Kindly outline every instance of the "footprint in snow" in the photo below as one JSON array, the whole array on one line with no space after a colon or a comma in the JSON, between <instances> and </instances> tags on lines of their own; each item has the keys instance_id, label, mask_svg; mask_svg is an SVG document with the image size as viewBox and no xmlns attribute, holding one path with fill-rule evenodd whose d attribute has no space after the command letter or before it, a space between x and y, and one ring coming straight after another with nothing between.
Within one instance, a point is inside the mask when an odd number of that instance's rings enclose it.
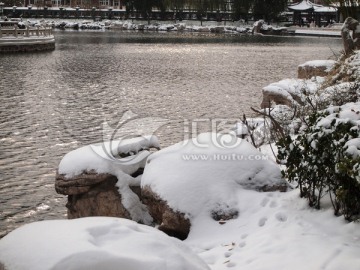
<instances>
[{"instance_id":1,"label":"footprint in snow","mask_svg":"<svg viewBox=\"0 0 360 270\"><path fill-rule=\"evenodd\" d=\"M246 246L246 242L240 242L239 244L239 248L240 246L241 248Z\"/></svg>"},{"instance_id":2,"label":"footprint in snow","mask_svg":"<svg viewBox=\"0 0 360 270\"><path fill-rule=\"evenodd\" d=\"M231 257L233 253L231 252L226 252L225 251L224 256L227 258Z\"/></svg>"},{"instance_id":3,"label":"footprint in snow","mask_svg":"<svg viewBox=\"0 0 360 270\"><path fill-rule=\"evenodd\" d=\"M248 236L248 234L243 234L241 237L241 239L246 239Z\"/></svg>"},{"instance_id":4,"label":"footprint in snow","mask_svg":"<svg viewBox=\"0 0 360 270\"><path fill-rule=\"evenodd\" d=\"M275 216L278 221L283 222L287 221L287 215L281 212L280 212L275 215Z\"/></svg>"},{"instance_id":5,"label":"footprint in snow","mask_svg":"<svg viewBox=\"0 0 360 270\"><path fill-rule=\"evenodd\" d=\"M270 208L274 208L278 206L277 202L276 201L272 201L270 204Z\"/></svg>"},{"instance_id":6,"label":"footprint in snow","mask_svg":"<svg viewBox=\"0 0 360 270\"><path fill-rule=\"evenodd\" d=\"M259 226L262 227L264 226L267 220L267 219L268 218L264 217L260 219L258 223Z\"/></svg>"},{"instance_id":7,"label":"footprint in snow","mask_svg":"<svg viewBox=\"0 0 360 270\"><path fill-rule=\"evenodd\" d=\"M228 262L226 266L229 267L235 267L236 265L237 264L233 262L229 262L229 264Z\"/></svg>"},{"instance_id":8,"label":"footprint in snow","mask_svg":"<svg viewBox=\"0 0 360 270\"><path fill-rule=\"evenodd\" d=\"M260 204L262 207L265 207L269 201L269 198L264 198Z\"/></svg>"}]
</instances>

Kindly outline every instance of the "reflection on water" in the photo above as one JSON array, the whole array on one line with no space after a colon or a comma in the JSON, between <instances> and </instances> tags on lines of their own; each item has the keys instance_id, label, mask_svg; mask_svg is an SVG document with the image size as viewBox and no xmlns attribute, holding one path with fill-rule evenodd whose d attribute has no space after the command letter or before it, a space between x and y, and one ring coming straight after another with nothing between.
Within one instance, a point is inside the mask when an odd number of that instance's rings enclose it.
<instances>
[{"instance_id":1,"label":"reflection on water","mask_svg":"<svg viewBox=\"0 0 360 270\"><path fill-rule=\"evenodd\" d=\"M37 220L66 217L65 198L55 193L54 186L55 171L63 155L73 149L91 143L101 141L101 126L104 119L115 125L124 112L130 110L142 117L158 117L169 120L157 133L162 145L166 146L183 139L183 119L212 118L236 118L250 113L249 106L259 106L261 95L261 88L270 83L288 77L295 77L297 65L312 59L327 59L333 56L332 51L340 51L340 40L316 38L263 37L181 33L92 32L58 32L56 34L56 50L50 53L0 55L0 236L22 224Z\"/></svg>"}]
</instances>

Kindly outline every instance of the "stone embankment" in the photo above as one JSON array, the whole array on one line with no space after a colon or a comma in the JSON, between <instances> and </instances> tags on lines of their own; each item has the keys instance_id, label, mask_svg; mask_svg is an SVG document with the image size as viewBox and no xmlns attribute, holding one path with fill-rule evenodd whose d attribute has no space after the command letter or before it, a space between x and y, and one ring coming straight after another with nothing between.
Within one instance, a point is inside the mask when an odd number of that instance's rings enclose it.
<instances>
[{"instance_id":1,"label":"stone embankment","mask_svg":"<svg viewBox=\"0 0 360 270\"><path fill-rule=\"evenodd\" d=\"M19 29L16 23L13 27L5 28L0 28L0 53L26 52L44 51L53 50L55 49L55 39L51 27L30 27L28 26L24 29Z\"/></svg>"}]
</instances>

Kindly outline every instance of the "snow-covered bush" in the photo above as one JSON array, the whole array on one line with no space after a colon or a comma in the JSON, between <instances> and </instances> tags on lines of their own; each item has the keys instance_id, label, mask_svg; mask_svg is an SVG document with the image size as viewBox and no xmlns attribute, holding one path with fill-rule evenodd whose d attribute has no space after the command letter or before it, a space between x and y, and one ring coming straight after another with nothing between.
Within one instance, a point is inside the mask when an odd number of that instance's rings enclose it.
<instances>
[{"instance_id":1,"label":"snow-covered bush","mask_svg":"<svg viewBox=\"0 0 360 270\"><path fill-rule=\"evenodd\" d=\"M360 83L358 82L347 82L339 84L327 88L319 95L324 104L339 106L345 104L345 103L354 102L358 101L360 96Z\"/></svg>"},{"instance_id":2,"label":"snow-covered bush","mask_svg":"<svg viewBox=\"0 0 360 270\"><path fill-rule=\"evenodd\" d=\"M286 178L292 182L297 182L302 197L306 197L311 207L320 208L321 200L325 194L329 194L336 215L341 214L348 220L358 219L360 212L360 119L360 102L356 103L349 103L342 106L335 106L319 112L315 112L311 114L305 119L306 125L300 134L292 138L288 136L278 142L279 150L278 157L286 166L286 170L282 172Z\"/></svg>"}]
</instances>

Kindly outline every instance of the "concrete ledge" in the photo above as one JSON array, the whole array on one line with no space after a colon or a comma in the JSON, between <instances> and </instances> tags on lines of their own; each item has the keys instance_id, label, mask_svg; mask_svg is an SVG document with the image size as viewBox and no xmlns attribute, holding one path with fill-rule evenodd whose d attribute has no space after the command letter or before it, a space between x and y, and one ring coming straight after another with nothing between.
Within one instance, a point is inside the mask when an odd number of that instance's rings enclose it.
<instances>
[{"instance_id":1,"label":"concrete ledge","mask_svg":"<svg viewBox=\"0 0 360 270\"><path fill-rule=\"evenodd\" d=\"M16 38L11 38L7 37L3 38L0 38L0 54L4 53L21 52L30 52L39 51L54 50L55 48L55 39L53 35L49 36L43 37Z\"/></svg>"}]
</instances>

